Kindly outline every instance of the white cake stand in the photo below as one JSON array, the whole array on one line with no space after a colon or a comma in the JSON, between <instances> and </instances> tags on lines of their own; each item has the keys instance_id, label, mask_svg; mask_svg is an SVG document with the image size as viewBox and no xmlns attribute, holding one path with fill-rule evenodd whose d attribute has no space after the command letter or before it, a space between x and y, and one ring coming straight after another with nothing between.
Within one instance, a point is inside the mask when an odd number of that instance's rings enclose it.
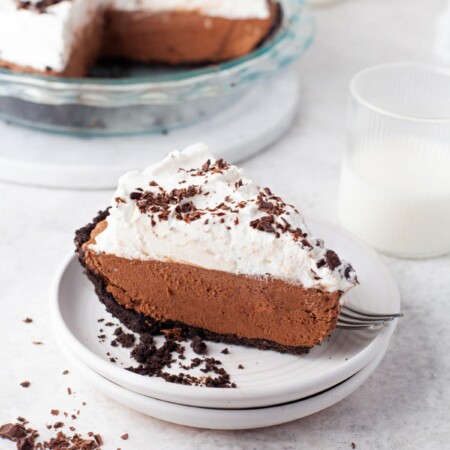
<instances>
[{"instance_id":1,"label":"white cake stand","mask_svg":"<svg viewBox=\"0 0 450 450\"><path fill-rule=\"evenodd\" d=\"M218 114L197 124L169 132L167 135L151 134L130 137L82 138L46 133L7 124L0 122L0 179L9 182L48 187L98 189L115 187L118 179L123 173L129 170L142 168L160 159L173 149L181 149L195 142L202 141L210 145L214 154L233 162L244 159L266 148L285 133L290 126L297 110L299 91L299 80L294 71L289 71L272 80L258 84L237 103Z\"/></svg>"}]
</instances>

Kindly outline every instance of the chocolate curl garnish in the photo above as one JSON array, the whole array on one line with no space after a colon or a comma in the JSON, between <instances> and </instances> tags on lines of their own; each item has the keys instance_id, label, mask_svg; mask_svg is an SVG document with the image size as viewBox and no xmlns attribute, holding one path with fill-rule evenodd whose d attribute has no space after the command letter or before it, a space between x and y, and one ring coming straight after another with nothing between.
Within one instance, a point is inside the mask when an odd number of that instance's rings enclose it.
<instances>
[{"instance_id":1,"label":"chocolate curl garnish","mask_svg":"<svg viewBox=\"0 0 450 450\"><path fill-rule=\"evenodd\" d=\"M261 202L259 205L258 210L262 211L269 212L269 213L273 211L275 207L271 202L265 201L261 201Z\"/></svg>"},{"instance_id":2,"label":"chocolate curl garnish","mask_svg":"<svg viewBox=\"0 0 450 450\"><path fill-rule=\"evenodd\" d=\"M209 170L211 163L210 159L209 159L202 165L201 169L203 172L207 172Z\"/></svg>"},{"instance_id":3,"label":"chocolate curl garnish","mask_svg":"<svg viewBox=\"0 0 450 450\"><path fill-rule=\"evenodd\" d=\"M274 216L270 215L269 216L265 216L259 219L256 219L250 222L251 227L260 231L271 233L275 233L275 229L274 229L273 225L275 221Z\"/></svg>"},{"instance_id":4,"label":"chocolate curl garnish","mask_svg":"<svg viewBox=\"0 0 450 450\"><path fill-rule=\"evenodd\" d=\"M333 270L335 269L341 265L341 262L338 256L335 252L331 250L327 250L325 254L325 258L327 263L327 266L331 269L329 270Z\"/></svg>"}]
</instances>

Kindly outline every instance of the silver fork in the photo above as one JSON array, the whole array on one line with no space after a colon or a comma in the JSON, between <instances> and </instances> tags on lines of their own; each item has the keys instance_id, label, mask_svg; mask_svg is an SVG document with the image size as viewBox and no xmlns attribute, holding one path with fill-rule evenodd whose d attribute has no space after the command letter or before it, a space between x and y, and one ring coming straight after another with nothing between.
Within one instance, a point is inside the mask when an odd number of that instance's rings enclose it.
<instances>
[{"instance_id":1,"label":"silver fork","mask_svg":"<svg viewBox=\"0 0 450 450\"><path fill-rule=\"evenodd\" d=\"M344 305L338 318L337 328L349 330L359 330L364 329L379 328L383 326L388 322L395 320L397 318L403 317L403 313L389 314L381 314L373 313L345 305Z\"/></svg>"}]
</instances>

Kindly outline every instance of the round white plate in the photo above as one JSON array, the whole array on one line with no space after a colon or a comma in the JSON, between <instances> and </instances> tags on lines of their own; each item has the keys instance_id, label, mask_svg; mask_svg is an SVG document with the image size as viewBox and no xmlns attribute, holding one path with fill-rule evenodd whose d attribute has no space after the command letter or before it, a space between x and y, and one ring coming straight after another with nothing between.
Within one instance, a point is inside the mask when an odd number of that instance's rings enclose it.
<instances>
[{"instance_id":1,"label":"round white plate","mask_svg":"<svg viewBox=\"0 0 450 450\"><path fill-rule=\"evenodd\" d=\"M395 321L376 331L349 331L337 330L319 346L315 347L309 354L300 356L288 355L237 346L209 343L209 355L221 360L224 367L238 385L238 389L218 389L170 384L159 378L143 377L122 368L137 364L130 359L128 350L109 346L110 338L104 343L99 342L98 335L112 333L112 327L104 327L96 321L102 317L110 320L102 305L97 298L90 283L83 274L79 264L72 255L62 266L55 279L52 296L52 316L57 337L85 364L108 379L132 391L158 399L185 405L220 408L239 408L267 406L297 400L324 390L348 378L360 370L376 357L387 345L396 325ZM354 264L361 284L349 293L349 302L375 312L399 312L400 300L397 287L376 254L340 228L313 220L308 221L315 235L323 238L329 247L335 249L341 256ZM219 352L225 347L229 347L230 355L224 355ZM116 364L110 363L108 353L119 360ZM240 370L236 367L242 363L246 369ZM180 370L174 366L173 370L176 374Z\"/></svg>"},{"instance_id":2,"label":"round white plate","mask_svg":"<svg viewBox=\"0 0 450 450\"><path fill-rule=\"evenodd\" d=\"M51 187L99 189L115 187L118 179L124 172L144 167L161 159L171 151L182 148L199 141L204 141L214 150L214 154L234 163L244 159L266 148L286 132L290 126L297 110L299 91L299 77L294 71L287 71L274 79L256 84L254 88L235 104L216 115L197 124L171 131L168 135L150 134L137 136L101 138L82 138L46 133L10 125L0 122L0 179L17 183Z\"/></svg>"},{"instance_id":3,"label":"round white plate","mask_svg":"<svg viewBox=\"0 0 450 450\"><path fill-rule=\"evenodd\" d=\"M65 356L83 378L96 389L117 402L137 411L158 419L181 425L202 428L225 430L234 430L259 428L282 424L314 414L339 402L352 393L362 385L376 368L383 357L387 346L370 363L348 379L337 385L325 391L295 402L263 408L247 409L223 409L203 408L180 405L151 398L130 391L108 380L83 364L69 351L64 352Z\"/></svg>"}]
</instances>

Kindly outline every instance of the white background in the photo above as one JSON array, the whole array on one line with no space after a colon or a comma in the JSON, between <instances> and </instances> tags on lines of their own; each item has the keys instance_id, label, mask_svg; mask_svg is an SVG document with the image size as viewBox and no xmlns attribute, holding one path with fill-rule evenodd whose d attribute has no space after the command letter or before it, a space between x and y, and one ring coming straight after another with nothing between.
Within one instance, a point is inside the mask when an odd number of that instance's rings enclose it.
<instances>
[{"instance_id":1,"label":"white background","mask_svg":"<svg viewBox=\"0 0 450 450\"><path fill-rule=\"evenodd\" d=\"M220 432L190 429L164 423L126 409L97 393L82 381L74 371L64 377L61 373L67 366L56 345L49 323L48 302L51 279L58 266L72 248L73 231L85 224L109 201L111 192L61 191L0 184L0 424L13 420L19 415L26 416L34 427L44 428L45 423L56 422L49 409L55 408L69 412L79 408L82 412L75 425L80 432L95 431L104 437L106 449L141 450L152 449L292 449L296 448L350 449L353 441L359 449L439 449L450 448L450 359L448 347L450 340L450 257L421 261L411 261L383 258L401 287L405 317L399 325L390 349L375 374L353 395L334 407L300 421L263 430L240 432ZM318 34L312 48L298 67L298 76L303 78L303 96L298 116L291 132L269 151L243 164L249 175L301 207L304 213L336 221L340 156L345 145L345 125L348 81L356 71L373 64L401 60L430 60L436 16L445 6L444 0L345 0L335 5L317 9ZM22 388L19 383L24 380L32 381L29 389ZM28 315L34 319L33 324L23 324L22 319ZM129 433L129 441L120 441L120 434ZM1 450L14 447L0 440ZM76 396L67 396L68 385L76 392ZM33 340L42 340L46 345L34 346ZM208 141L208 136L198 136L199 140Z\"/></svg>"}]
</instances>

